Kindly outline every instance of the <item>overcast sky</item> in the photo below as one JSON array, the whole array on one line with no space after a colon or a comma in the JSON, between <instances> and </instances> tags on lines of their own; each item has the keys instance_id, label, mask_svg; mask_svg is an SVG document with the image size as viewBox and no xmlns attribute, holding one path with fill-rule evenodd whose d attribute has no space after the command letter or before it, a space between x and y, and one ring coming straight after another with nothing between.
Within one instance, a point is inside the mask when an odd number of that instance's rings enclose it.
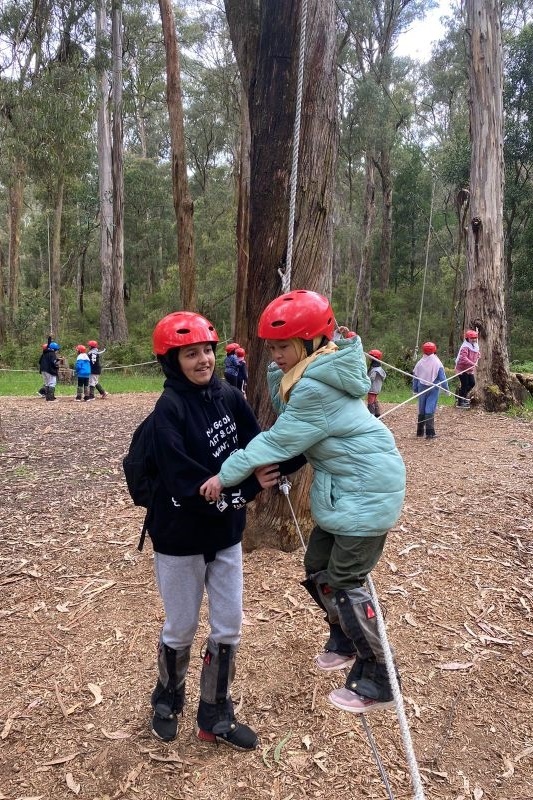
<instances>
[{"instance_id":1,"label":"overcast sky","mask_svg":"<svg viewBox=\"0 0 533 800\"><path fill-rule=\"evenodd\" d=\"M408 56L420 61L427 61L431 55L431 47L434 42L441 38L443 30L440 20L441 16L446 16L450 14L450 0L439 0L438 7L429 12L422 21L414 23L409 31L403 34L400 39L394 54L402 56Z\"/></svg>"}]
</instances>

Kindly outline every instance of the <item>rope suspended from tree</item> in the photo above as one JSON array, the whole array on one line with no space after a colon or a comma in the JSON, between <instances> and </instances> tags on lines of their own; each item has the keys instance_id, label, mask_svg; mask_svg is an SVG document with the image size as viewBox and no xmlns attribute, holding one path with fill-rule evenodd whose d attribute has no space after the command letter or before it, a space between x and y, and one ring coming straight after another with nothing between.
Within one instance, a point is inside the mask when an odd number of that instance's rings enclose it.
<instances>
[{"instance_id":1,"label":"rope suspended from tree","mask_svg":"<svg viewBox=\"0 0 533 800\"><path fill-rule=\"evenodd\" d=\"M298 75L295 118L293 135L292 164L290 184L289 218L288 227L287 252L285 270L278 269L278 273L281 277L282 293L290 292L291 282L295 213L298 170L299 148L301 115L303 88L307 18L307 0L302 0L301 11Z\"/></svg>"},{"instance_id":2,"label":"rope suspended from tree","mask_svg":"<svg viewBox=\"0 0 533 800\"><path fill-rule=\"evenodd\" d=\"M416 341L414 351L414 357L416 360L418 353L421 324L425 293L429 255L429 250L432 227L432 220L436 180L434 178L432 186L429 221L427 238L426 242L425 263L423 282L417 331Z\"/></svg>"}]
</instances>

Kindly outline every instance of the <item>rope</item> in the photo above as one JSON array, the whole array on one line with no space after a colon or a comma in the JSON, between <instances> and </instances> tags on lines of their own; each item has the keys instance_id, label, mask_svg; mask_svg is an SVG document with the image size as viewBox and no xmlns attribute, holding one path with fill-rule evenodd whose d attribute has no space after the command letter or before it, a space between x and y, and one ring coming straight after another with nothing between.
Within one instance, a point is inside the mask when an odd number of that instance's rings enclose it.
<instances>
[{"instance_id":1,"label":"rope","mask_svg":"<svg viewBox=\"0 0 533 800\"><path fill-rule=\"evenodd\" d=\"M293 245L298 167L301 112L302 102L306 36L307 16L307 0L302 0L301 15L299 53L298 75L295 118L293 136L292 168L291 173L288 232L286 266L284 271L278 268L278 273L281 278L282 292L286 293L290 291L292 268Z\"/></svg>"},{"instance_id":2,"label":"rope","mask_svg":"<svg viewBox=\"0 0 533 800\"><path fill-rule=\"evenodd\" d=\"M102 371L116 370L121 369L127 369L133 367L155 364L158 364L157 360L151 360L153 361L141 362L127 365L123 365L107 367L103 367ZM24 369L4 368L0 368L0 371L9 372L22 372L35 373L39 371L36 369Z\"/></svg>"},{"instance_id":3,"label":"rope","mask_svg":"<svg viewBox=\"0 0 533 800\"><path fill-rule=\"evenodd\" d=\"M370 354L365 352L364 355L365 355L373 360L377 361L381 364L408 377L412 378L416 377L411 373L406 371L380 359L375 358L375 356L370 356ZM419 395L424 392L420 392L387 412L385 412L386 414L390 413ZM458 377L462 374L468 371L468 368L464 370L447 377L447 381L450 381ZM463 399L461 396L449 390L449 395L459 399ZM441 386L441 383L437 384L430 384L429 388ZM474 365L475 370L478 365ZM385 415L383 413L380 417Z\"/></svg>"},{"instance_id":4,"label":"rope","mask_svg":"<svg viewBox=\"0 0 533 800\"><path fill-rule=\"evenodd\" d=\"M396 711L410 773L415 800L424 800L424 793L421 778L416 759L411 738L402 695L396 673L392 652L388 640L384 620L373 581L369 573L366 579L373 602L376 615L379 635L383 648L388 675L396 706Z\"/></svg>"},{"instance_id":5,"label":"rope","mask_svg":"<svg viewBox=\"0 0 533 800\"><path fill-rule=\"evenodd\" d=\"M434 179L432 186L428 232L426 244L425 263L423 282L420 306L418 325L416 341L414 352L414 357L416 358L418 351L422 315L425 293L426 282L428 265L430 240L431 234L435 187L436 182Z\"/></svg>"}]
</instances>

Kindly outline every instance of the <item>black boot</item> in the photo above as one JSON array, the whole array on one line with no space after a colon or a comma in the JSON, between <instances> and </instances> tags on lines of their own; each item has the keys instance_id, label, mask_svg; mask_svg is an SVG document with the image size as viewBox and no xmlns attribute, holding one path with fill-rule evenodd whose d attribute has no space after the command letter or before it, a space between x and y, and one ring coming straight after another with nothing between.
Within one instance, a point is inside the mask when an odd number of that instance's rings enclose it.
<instances>
[{"instance_id":1,"label":"black boot","mask_svg":"<svg viewBox=\"0 0 533 800\"><path fill-rule=\"evenodd\" d=\"M46 394L47 394L45 385L38 389L37 395L38 393L41 397L46 398Z\"/></svg>"},{"instance_id":2,"label":"black boot","mask_svg":"<svg viewBox=\"0 0 533 800\"><path fill-rule=\"evenodd\" d=\"M347 677L345 687L351 691L355 692L362 697L380 702L387 702L393 700L393 693L385 663L379 662L372 659L358 661L357 660L351 670ZM396 672L396 676L399 682L399 677Z\"/></svg>"},{"instance_id":3,"label":"black boot","mask_svg":"<svg viewBox=\"0 0 533 800\"><path fill-rule=\"evenodd\" d=\"M436 437L436 434L434 426L434 415L430 415L426 417L426 439L432 439Z\"/></svg>"},{"instance_id":4,"label":"black boot","mask_svg":"<svg viewBox=\"0 0 533 800\"><path fill-rule=\"evenodd\" d=\"M419 412L418 417L416 436L419 437L423 437L425 433L425 423L426 421L425 414Z\"/></svg>"},{"instance_id":5,"label":"black boot","mask_svg":"<svg viewBox=\"0 0 533 800\"><path fill-rule=\"evenodd\" d=\"M49 387L51 386L47 387L46 396L46 400L49 401L54 401L56 400L55 393L55 387Z\"/></svg>"},{"instance_id":6,"label":"black boot","mask_svg":"<svg viewBox=\"0 0 533 800\"><path fill-rule=\"evenodd\" d=\"M338 621L338 616L333 614L334 607L330 606L329 611L324 601L323 596L325 583L320 591L314 578L327 575L323 572L306 578L301 584L308 592L315 602L325 613L325 619L329 627L330 635L324 647L324 652L318 656L315 661L319 668L327 671L342 668L356 653L353 641L346 636ZM337 653L341 658L337 660L327 656L328 653ZM330 616L337 620L333 622Z\"/></svg>"},{"instance_id":7,"label":"black boot","mask_svg":"<svg viewBox=\"0 0 533 800\"><path fill-rule=\"evenodd\" d=\"M204 658L200 683L200 693L201 697L197 713L197 735L200 740L214 743L221 742L239 750L253 750L259 745L257 734L248 726L237 722L234 713L233 703L229 691L235 672L235 663L236 647L230 645L209 640Z\"/></svg>"},{"instance_id":8,"label":"black boot","mask_svg":"<svg viewBox=\"0 0 533 800\"><path fill-rule=\"evenodd\" d=\"M91 386L89 388L89 395L88 399L90 400L94 400L95 398L95 393L94 391L95 387Z\"/></svg>"},{"instance_id":9,"label":"black boot","mask_svg":"<svg viewBox=\"0 0 533 800\"><path fill-rule=\"evenodd\" d=\"M104 398L108 395L108 391L107 393L100 384L101 383L97 383L95 386L101 397Z\"/></svg>"},{"instance_id":10,"label":"black boot","mask_svg":"<svg viewBox=\"0 0 533 800\"><path fill-rule=\"evenodd\" d=\"M368 591L363 587L346 590L338 590L335 596L339 610L339 619L345 633L352 638L357 648L357 658L350 672L347 677L346 688L370 699L390 700L392 696L385 698L375 697L373 693L385 693L385 687L390 693L390 686L388 680L384 683L386 674L385 657L377 625L377 620L372 599ZM373 681L376 685L375 690L369 687Z\"/></svg>"},{"instance_id":11,"label":"black boot","mask_svg":"<svg viewBox=\"0 0 533 800\"><path fill-rule=\"evenodd\" d=\"M182 712L185 701L185 678L190 658L190 648L175 650L160 642L158 658L159 676L151 697L151 704L154 712L152 720L152 733L158 738L166 742L172 741L176 737L178 728L178 715Z\"/></svg>"}]
</instances>

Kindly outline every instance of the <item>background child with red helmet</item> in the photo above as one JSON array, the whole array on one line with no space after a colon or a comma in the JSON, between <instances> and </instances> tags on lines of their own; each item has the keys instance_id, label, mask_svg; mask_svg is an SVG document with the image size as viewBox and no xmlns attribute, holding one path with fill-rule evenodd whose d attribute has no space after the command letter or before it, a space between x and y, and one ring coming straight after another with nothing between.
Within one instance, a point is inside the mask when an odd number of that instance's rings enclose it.
<instances>
[{"instance_id":1,"label":"background child with red helmet","mask_svg":"<svg viewBox=\"0 0 533 800\"><path fill-rule=\"evenodd\" d=\"M226 355L224 359L224 379L231 385L237 387L238 383L239 369L239 362L235 352L241 346L235 342L230 342L225 347Z\"/></svg>"},{"instance_id":2,"label":"background child with red helmet","mask_svg":"<svg viewBox=\"0 0 533 800\"><path fill-rule=\"evenodd\" d=\"M477 332L473 330L467 330L455 361L456 370L461 373L459 376L460 384L460 388L458 392L460 399L458 399L457 406L461 408L470 408L470 402L468 395L475 385L475 371L480 355Z\"/></svg>"},{"instance_id":3,"label":"background child with red helmet","mask_svg":"<svg viewBox=\"0 0 533 800\"><path fill-rule=\"evenodd\" d=\"M156 404L153 414L155 458L159 480L145 524L153 545L155 574L165 613L159 644L158 661L159 676L151 698L153 711L152 732L160 739L171 742L177 735L179 715L185 704L185 684L194 636L198 626L203 595L207 591L209 630L200 679L200 699L196 717L198 738L211 742L222 742L241 750L253 750L259 742L252 728L236 722L230 689L234 677L237 650L241 639L243 578L241 541L246 519L245 505L264 487L276 484L280 472L269 467L258 469L245 480L234 483L216 503L208 503L199 493L199 488L208 476L216 472L232 451L247 444L259 431L258 421L240 391L218 379L215 370L215 352L218 336L212 324L200 314L182 311L169 314L157 323L153 335L153 348L165 376L164 390Z\"/></svg>"},{"instance_id":4,"label":"background child with red helmet","mask_svg":"<svg viewBox=\"0 0 533 800\"><path fill-rule=\"evenodd\" d=\"M244 348L239 347L234 351L238 361L237 387L241 390L244 396L246 397L246 392L248 380L248 371L245 359L246 354Z\"/></svg>"},{"instance_id":5,"label":"background child with red helmet","mask_svg":"<svg viewBox=\"0 0 533 800\"><path fill-rule=\"evenodd\" d=\"M432 342L427 341L422 346L423 354L413 369L413 390L416 394L421 393L418 399L418 417L416 433L417 437L423 437L425 432L427 440L435 437L434 417L438 402L439 392L443 390L449 393L449 389L443 365L436 354L437 346ZM427 390L434 383L439 385Z\"/></svg>"},{"instance_id":6,"label":"background child with red helmet","mask_svg":"<svg viewBox=\"0 0 533 800\"><path fill-rule=\"evenodd\" d=\"M378 401L378 396L382 389L383 383L386 377L386 373L381 365L382 351L376 349L368 350L368 353L371 358L370 364L368 368L368 376L371 382L370 389L367 396L367 406L370 413L377 417L380 417L381 411Z\"/></svg>"},{"instance_id":7,"label":"background child with red helmet","mask_svg":"<svg viewBox=\"0 0 533 800\"><path fill-rule=\"evenodd\" d=\"M77 392L75 398L76 401L95 399L93 395L92 399L89 394L89 380L91 373L91 365L84 345L78 344L75 349L78 355L75 362L74 371L77 378Z\"/></svg>"},{"instance_id":8,"label":"background child with red helmet","mask_svg":"<svg viewBox=\"0 0 533 800\"><path fill-rule=\"evenodd\" d=\"M95 387L102 398L107 397L108 393L104 390L99 381L102 370L100 359L100 355L106 352L105 348L101 350L98 349L98 342L95 340L90 340L87 342L88 352L88 356L91 366L91 374L89 378L89 395L90 399L94 399L94 393Z\"/></svg>"},{"instance_id":9,"label":"background child with red helmet","mask_svg":"<svg viewBox=\"0 0 533 800\"><path fill-rule=\"evenodd\" d=\"M267 376L273 403L279 415L271 429L257 435L247 447L232 454L214 477L204 483L200 491L208 498L215 499L223 488L249 476L258 465L272 463L303 453L315 472L309 498L314 522L304 560L306 579L303 584L317 604L326 612L331 634L324 651L316 659L317 666L324 670L342 669L354 661L343 688L334 690L328 698L335 707L357 714L390 706L394 702L371 596L364 586L367 574L374 568L382 553L388 529L399 519L405 491L405 468L390 430L366 410L365 399L370 386L361 340L357 335L332 341L336 322L328 299L313 291L295 290L273 300L260 317L258 335L266 340L272 357Z\"/></svg>"}]
</instances>

